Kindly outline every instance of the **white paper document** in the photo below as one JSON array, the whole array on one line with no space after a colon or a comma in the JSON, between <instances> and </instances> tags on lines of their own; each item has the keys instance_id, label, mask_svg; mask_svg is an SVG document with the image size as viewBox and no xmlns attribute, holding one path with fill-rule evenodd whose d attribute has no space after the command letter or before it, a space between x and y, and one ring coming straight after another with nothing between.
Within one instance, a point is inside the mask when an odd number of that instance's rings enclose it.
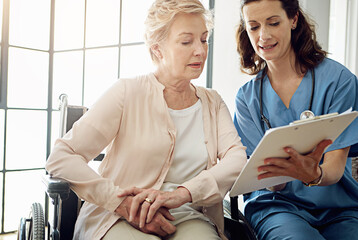
<instances>
[{"instance_id":1,"label":"white paper document","mask_svg":"<svg viewBox=\"0 0 358 240\"><path fill-rule=\"evenodd\" d=\"M319 142L325 139L330 139L334 141L350 124L358 115L358 111L347 111L340 114L332 114L317 116L312 119L299 120L289 125L270 129L264 135L236 180L230 192L231 197L269 187L294 180L292 177L273 177L260 180L257 179L259 173L257 169L259 166L264 165L264 159L271 157L278 157L287 158L288 154L282 149L285 147L292 147L301 154L306 154L312 151Z\"/></svg>"}]
</instances>

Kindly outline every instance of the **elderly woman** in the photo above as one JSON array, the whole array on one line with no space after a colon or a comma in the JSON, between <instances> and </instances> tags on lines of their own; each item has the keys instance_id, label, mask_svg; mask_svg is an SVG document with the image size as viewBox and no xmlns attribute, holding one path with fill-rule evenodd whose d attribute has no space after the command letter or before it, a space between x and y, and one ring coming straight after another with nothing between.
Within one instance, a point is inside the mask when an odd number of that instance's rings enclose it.
<instances>
[{"instance_id":1,"label":"elderly woman","mask_svg":"<svg viewBox=\"0 0 358 240\"><path fill-rule=\"evenodd\" d=\"M164 237L171 239L226 239L223 233L223 218L222 201L246 162L246 151L239 138L227 108L219 95L214 91L192 85L191 80L199 77L203 70L207 55L207 42L211 25L210 14L198 0L156 0L150 9L146 22L146 40L153 60L157 67L155 72L129 79L121 79L113 85L73 127L63 138L57 140L45 168L55 177L66 179L71 183L71 187L85 202L79 214L75 229L74 239L160 239ZM88 162L96 156L107 146L107 153L100 166L98 175L88 166Z\"/></svg>"}]
</instances>

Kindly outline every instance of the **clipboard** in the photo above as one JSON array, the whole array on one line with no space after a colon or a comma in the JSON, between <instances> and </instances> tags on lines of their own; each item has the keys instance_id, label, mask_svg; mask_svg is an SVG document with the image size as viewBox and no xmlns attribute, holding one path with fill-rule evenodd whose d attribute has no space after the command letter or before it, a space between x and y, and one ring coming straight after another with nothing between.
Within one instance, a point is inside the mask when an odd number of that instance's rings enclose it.
<instances>
[{"instance_id":1,"label":"clipboard","mask_svg":"<svg viewBox=\"0 0 358 240\"><path fill-rule=\"evenodd\" d=\"M258 173L257 168L262 165L264 165L264 159L270 157L288 157L288 153L284 152L283 148L288 146L293 148L301 154L306 154L312 151L319 142L325 139L331 139L333 142L350 124L358 115L358 111L351 111L338 114L330 114L318 116L311 119L298 120L288 125L267 130L265 134L259 143L233 185L229 195L232 197L265 188L288 182L294 180L294 178L283 176L273 177L260 180L257 179Z\"/></svg>"}]
</instances>

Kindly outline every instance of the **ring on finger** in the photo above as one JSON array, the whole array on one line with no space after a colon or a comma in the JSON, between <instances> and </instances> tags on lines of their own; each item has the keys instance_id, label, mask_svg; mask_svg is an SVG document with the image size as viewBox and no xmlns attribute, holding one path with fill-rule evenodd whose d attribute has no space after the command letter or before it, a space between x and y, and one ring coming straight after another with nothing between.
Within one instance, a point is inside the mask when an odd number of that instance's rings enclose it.
<instances>
[{"instance_id":1,"label":"ring on finger","mask_svg":"<svg viewBox=\"0 0 358 240\"><path fill-rule=\"evenodd\" d=\"M150 204L154 203L153 202L153 200L147 197L146 199L145 197L145 201Z\"/></svg>"}]
</instances>

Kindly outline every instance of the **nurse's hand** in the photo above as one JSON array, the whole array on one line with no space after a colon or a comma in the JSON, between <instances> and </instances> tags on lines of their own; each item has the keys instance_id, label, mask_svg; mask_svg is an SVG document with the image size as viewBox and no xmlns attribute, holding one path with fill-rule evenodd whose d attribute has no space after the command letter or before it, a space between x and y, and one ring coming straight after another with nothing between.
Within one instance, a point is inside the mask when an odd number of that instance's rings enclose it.
<instances>
[{"instance_id":1,"label":"nurse's hand","mask_svg":"<svg viewBox=\"0 0 358 240\"><path fill-rule=\"evenodd\" d=\"M184 187L179 187L175 190L171 192L157 190L155 189L145 189L134 187L130 187L132 188L123 189L121 194L118 195L118 197L130 196L134 196L130 207L129 216L130 221L139 213L140 216L139 221L139 226L141 227L151 222L158 210L162 208L169 209L176 208L188 202L191 202L192 200L190 192Z\"/></svg>"},{"instance_id":2,"label":"nurse's hand","mask_svg":"<svg viewBox=\"0 0 358 240\"><path fill-rule=\"evenodd\" d=\"M286 183L282 183L284 184L280 184L270 187L267 188L268 190L273 192L277 191L281 191L282 190L286 187Z\"/></svg>"},{"instance_id":3,"label":"nurse's hand","mask_svg":"<svg viewBox=\"0 0 358 240\"><path fill-rule=\"evenodd\" d=\"M316 147L313 152L306 155L302 155L300 154L292 148L288 147L284 148L285 152L289 155L289 158L268 158L264 160L264 165L258 167L258 172L263 172L258 177L259 180L271 177L280 176L287 176L292 177L306 183L312 182L316 179L318 179L321 174L321 170L318 166L325 150L327 146L333 142L330 140L322 140Z\"/></svg>"}]
</instances>

